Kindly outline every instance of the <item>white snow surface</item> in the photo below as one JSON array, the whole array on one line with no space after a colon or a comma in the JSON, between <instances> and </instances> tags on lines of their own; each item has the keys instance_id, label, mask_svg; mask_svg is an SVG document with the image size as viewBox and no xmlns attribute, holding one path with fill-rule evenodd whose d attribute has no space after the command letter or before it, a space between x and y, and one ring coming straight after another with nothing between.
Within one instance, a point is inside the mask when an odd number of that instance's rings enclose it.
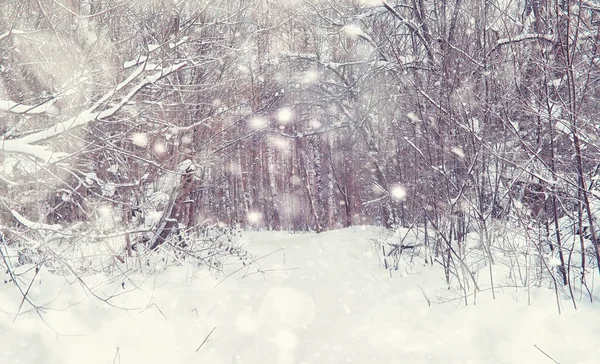
<instances>
[{"instance_id":1,"label":"white snow surface","mask_svg":"<svg viewBox=\"0 0 600 364\"><path fill-rule=\"evenodd\" d=\"M442 304L439 299L457 298L461 294L446 290L441 268L419 263L398 275L381 268L371 240L382 230L369 227L356 227L322 234L295 234L279 232L248 232L244 234L245 247L258 261L246 267L231 260L222 273L186 266L170 267L151 277L133 274L119 280L103 275L83 277L89 288L102 297L114 296L106 303L89 294L77 279L52 275L43 268L32 282L29 295L34 301L44 305L43 322L26 302L15 320L22 298L11 283L0 285L0 363L78 363L162 364L171 363L262 363L266 364L397 363L552 363L538 348L562 363L597 363L600 356L598 304L580 301L578 311L561 298L562 314L558 315L553 292L546 288L532 289L530 306L525 291L498 288L495 301L489 291L479 292L476 305L465 306L460 298ZM429 307L425 295L433 302Z\"/></svg>"}]
</instances>

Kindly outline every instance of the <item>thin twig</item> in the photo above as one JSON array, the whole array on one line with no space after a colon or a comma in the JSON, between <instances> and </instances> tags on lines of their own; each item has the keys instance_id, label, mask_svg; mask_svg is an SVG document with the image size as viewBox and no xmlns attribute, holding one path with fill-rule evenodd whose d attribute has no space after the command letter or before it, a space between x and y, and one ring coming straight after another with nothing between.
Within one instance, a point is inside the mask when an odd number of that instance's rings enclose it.
<instances>
[{"instance_id":1,"label":"thin twig","mask_svg":"<svg viewBox=\"0 0 600 364\"><path fill-rule=\"evenodd\" d=\"M36 279L39 272L40 271L38 267L36 267L34 275L29 284L25 292L23 293L21 302L15 315L12 322L16 321L16 320L20 313L26 301L28 301L29 303L28 297L32 286Z\"/></svg>"},{"instance_id":2,"label":"thin twig","mask_svg":"<svg viewBox=\"0 0 600 364\"><path fill-rule=\"evenodd\" d=\"M255 263L262 259L284 250L285 249L281 248L280 249L260 257L254 260L249 264L243 266L231 273L225 277L214 286L215 289L217 287L227 279L242 270L246 268L250 265Z\"/></svg>"},{"instance_id":3,"label":"thin twig","mask_svg":"<svg viewBox=\"0 0 600 364\"><path fill-rule=\"evenodd\" d=\"M156 304L157 303L152 303L150 304L139 313L143 313L144 312L151 307L155 307L162 316L166 319L166 317L162 311Z\"/></svg>"},{"instance_id":4,"label":"thin twig","mask_svg":"<svg viewBox=\"0 0 600 364\"><path fill-rule=\"evenodd\" d=\"M551 360L556 364L561 364L553 358L548 354L538 347L537 344L534 344L534 347L547 357Z\"/></svg>"},{"instance_id":5,"label":"thin twig","mask_svg":"<svg viewBox=\"0 0 600 364\"><path fill-rule=\"evenodd\" d=\"M428 304L429 307L431 307L431 302L429 298L424 290L421 286L417 284L417 286L421 291Z\"/></svg>"},{"instance_id":6,"label":"thin twig","mask_svg":"<svg viewBox=\"0 0 600 364\"><path fill-rule=\"evenodd\" d=\"M195 352L197 353L207 341L212 334L216 328L216 326L215 326L204 339L200 345L196 350Z\"/></svg>"},{"instance_id":7,"label":"thin twig","mask_svg":"<svg viewBox=\"0 0 600 364\"><path fill-rule=\"evenodd\" d=\"M246 274L242 276L242 278L246 278L246 277L254 275L260 273L262 274L270 272L281 271L298 270L301 268L297 267L291 267L289 268L282 268L264 269L260 269L255 272L249 273Z\"/></svg>"}]
</instances>

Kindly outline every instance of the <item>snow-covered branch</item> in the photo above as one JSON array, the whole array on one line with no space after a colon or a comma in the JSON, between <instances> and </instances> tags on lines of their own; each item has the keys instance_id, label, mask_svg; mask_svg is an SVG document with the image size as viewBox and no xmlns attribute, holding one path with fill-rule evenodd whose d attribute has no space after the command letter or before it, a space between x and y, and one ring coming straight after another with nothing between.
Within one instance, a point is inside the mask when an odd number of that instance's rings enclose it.
<instances>
[{"instance_id":1,"label":"snow-covered branch","mask_svg":"<svg viewBox=\"0 0 600 364\"><path fill-rule=\"evenodd\" d=\"M8 139L0 138L0 152L8 152L26 154L50 164L60 158L64 157L67 154L61 153L53 153L45 146L35 145L56 137L80 127L84 126L93 121L111 117L116 113L136 95L140 90L149 85L154 83L160 79L169 75L184 67L188 63L184 61L164 68L153 65L150 69L156 71L152 74L143 78L136 84L115 104L109 107L99 110L110 99L114 98L115 93L130 85L138 76L148 69L148 65L141 65L124 81L118 85L115 89L108 92L97 102L89 108L83 111L76 116L64 121L60 122L45 129L16 139Z\"/></svg>"},{"instance_id":2,"label":"snow-covered branch","mask_svg":"<svg viewBox=\"0 0 600 364\"><path fill-rule=\"evenodd\" d=\"M115 105L101 111L95 111L98 107L97 104L74 117L41 131L26 136L19 139L22 143L34 144L60 135L64 133L85 125L92 121L109 117L114 115L120 108L131 100L133 96L146 86L153 83L185 66L187 62L182 62L160 70L152 75L146 77L140 81ZM126 81L117 86L117 90L124 88L128 83L132 81L132 78L128 78ZM102 100L110 98L107 94ZM112 96L114 92L108 93Z\"/></svg>"},{"instance_id":3,"label":"snow-covered branch","mask_svg":"<svg viewBox=\"0 0 600 364\"><path fill-rule=\"evenodd\" d=\"M529 40L537 40L549 42L555 42L555 37L550 34L522 34L517 36L509 38L504 38L498 39L492 50L493 51L504 45L509 44L517 43Z\"/></svg>"},{"instance_id":4,"label":"snow-covered branch","mask_svg":"<svg viewBox=\"0 0 600 364\"><path fill-rule=\"evenodd\" d=\"M5 32L1 34L0 35L0 41L8 37L13 34L26 34L26 32L21 30L16 29L12 29L10 30Z\"/></svg>"},{"instance_id":5,"label":"snow-covered branch","mask_svg":"<svg viewBox=\"0 0 600 364\"><path fill-rule=\"evenodd\" d=\"M62 226L58 224L51 225L39 222L35 222L28 219L23 216L14 210L10 211L13 216L19 223L28 228L37 230L41 229L46 230L57 231L62 229Z\"/></svg>"},{"instance_id":6,"label":"snow-covered branch","mask_svg":"<svg viewBox=\"0 0 600 364\"><path fill-rule=\"evenodd\" d=\"M24 143L18 139L14 140L6 140L0 139L0 152L18 154L26 155L50 164L55 162L67 156L67 153L53 152L46 146L38 145L33 145Z\"/></svg>"},{"instance_id":7,"label":"snow-covered branch","mask_svg":"<svg viewBox=\"0 0 600 364\"><path fill-rule=\"evenodd\" d=\"M53 106L56 101L53 97L36 105L29 105L15 102L11 100L0 100L0 112L6 112L18 114L38 114L51 113L53 110Z\"/></svg>"}]
</instances>

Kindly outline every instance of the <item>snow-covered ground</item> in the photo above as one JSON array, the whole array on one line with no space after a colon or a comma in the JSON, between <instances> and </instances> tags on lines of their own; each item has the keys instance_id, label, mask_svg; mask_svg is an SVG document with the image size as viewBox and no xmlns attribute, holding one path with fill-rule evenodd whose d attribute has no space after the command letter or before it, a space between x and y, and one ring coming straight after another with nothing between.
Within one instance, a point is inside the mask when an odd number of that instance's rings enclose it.
<instances>
[{"instance_id":1,"label":"snow-covered ground","mask_svg":"<svg viewBox=\"0 0 600 364\"><path fill-rule=\"evenodd\" d=\"M103 275L84 277L88 287L100 297L113 297L106 303L86 292L78 280L59 277L42 270L30 287L30 296L45 307L42 314L45 324L26 302L15 320L22 299L11 283L0 285L0 363L78 363L95 364L242 363L281 364L306 363L554 363L544 352L560 363L599 363L600 318L597 304L580 301L576 311L567 300L561 302L562 314L558 314L553 290L545 288L532 289L528 306L526 289L498 289L495 301L488 290L479 292L475 305L466 306L459 293L447 290L441 268L416 262L409 271L391 273L381 267L371 239L381 234L380 229L356 227L322 234L294 234L275 232L248 232L244 234L245 247L258 261L248 266L230 262L221 274L188 266L171 267L152 276L132 275L125 279L115 280Z\"/></svg>"}]
</instances>

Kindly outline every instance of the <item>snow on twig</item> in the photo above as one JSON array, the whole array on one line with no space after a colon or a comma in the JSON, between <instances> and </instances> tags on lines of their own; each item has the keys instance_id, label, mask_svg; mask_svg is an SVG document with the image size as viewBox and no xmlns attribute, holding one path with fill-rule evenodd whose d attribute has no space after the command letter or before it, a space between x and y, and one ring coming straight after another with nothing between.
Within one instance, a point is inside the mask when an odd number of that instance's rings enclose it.
<instances>
[{"instance_id":1,"label":"snow on twig","mask_svg":"<svg viewBox=\"0 0 600 364\"><path fill-rule=\"evenodd\" d=\"M548 34L523 34L509 38L502 38L497 40L496 43L492 49L492 52L504 45L509 44L522 42L528 40L538 40L550 42L554 42L556 38L552 35Z\"/></svg>"},{"instance_id":2,"label":"snow on twig","mask_svg":"<svg viewBox=\"0 0 600 364\"><path fill-rule=\"evenodd\" d=\"M15 210L11 210L10 212L17 221L24 226L28 228L33 229L39 230L40 229L45 230L58 231L62 229L62 226L58 224L52 224L52 225L39 222L35 222L28 219L23 216Z\"/></svg>"}]
</instances>

